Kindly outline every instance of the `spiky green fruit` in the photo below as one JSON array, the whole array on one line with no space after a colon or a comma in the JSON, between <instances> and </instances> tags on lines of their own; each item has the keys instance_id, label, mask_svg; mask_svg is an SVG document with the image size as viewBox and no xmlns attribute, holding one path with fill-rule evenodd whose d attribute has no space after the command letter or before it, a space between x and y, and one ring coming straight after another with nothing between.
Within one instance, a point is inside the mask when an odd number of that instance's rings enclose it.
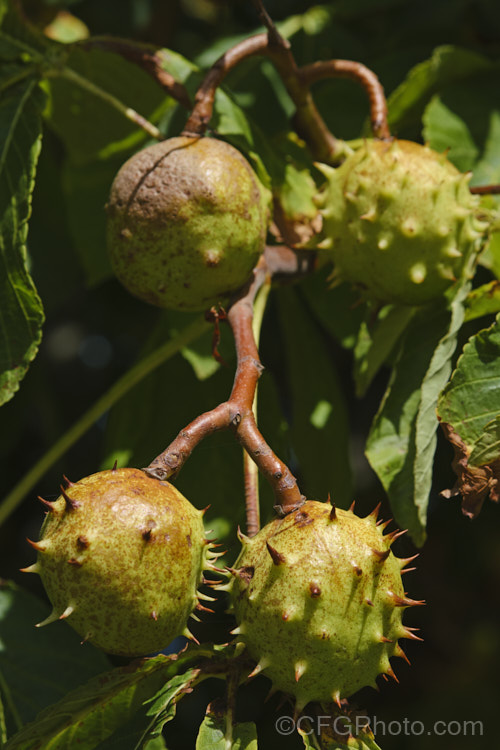
<instances>
[{"instance_id":1,"label":"spiky green fruit","mask_svg":"<svg viewBox=\"0 0 500 750\"><path fill-rule=\"evenodd\" d=\"M384 535L376 520L376 511L364 519L326 503L307 501L301 508L283 518L274 519L252 538L242 537L243 549L233 569L232 600L238 626L235 632L258 664L255 673L262 671L272 680L274 688L295 696L299 711L310 701L338 702L366 685L374 685L378 674L393 674L389 659L393 656L404 656L398 638L416 638L402 623L402 612L406 607L419 603L407 598L402 584L401 571L408 561L396 558L390 549L396 533Z\"/></svg>"},{"instance_id":2,"label":"spiky green fruit","mask_svg":"<svg viewBox=\"0 0 500 750\"><path fill-rule=\"evenodd\" d=\"M262 184L243 155L228 143L209 137L176 137L153 145L137 153L122 166L113 183L108 204L107 243L112 266L118 278L131 293L145 301L161 307L183 310L202 310L225 300L248 280L264 248L270 212L270 193Z\"/></svg>"},{"instance_id":3,"label":"spiky green fruit","mask_svg":"<svg viewBox=\"0 0 500 750\"><path fill-rule=\"evenodd\" d=\"M52 613L41 625L63 618L85 639L107 652L129 656L145 655L163 649L179 634L191 635L187 629L187 621L198 603L198 587L205 566L210 566L211 556L202 521L203 511L196 510L172 484L154 479L137 469L125 468L96 473L68 486L55 502L43 501L48 510L38 542L30 542L38 552L37 563L24 570L39 574L53 607Z\"/></svg>"},{"instance_id":4,"label":"spiky green fruit","mask_svg":"<svg viewBox=\"0 0 500 750\"><path fill-rule=\"evenodd\" d=\"M324 224L318 244L333 262L338 279L350 281L365 290L367 296L380 302L416 305L425 304L441 296L461 275L470 273L488 225L479 206L480 198L469 193L470 174L461 174L445 156L417 143L401 140L386 141L367 140L362 147L349 157L338 169L323 168L329 182L320 198Z\"/></svg>"}]
</instances>

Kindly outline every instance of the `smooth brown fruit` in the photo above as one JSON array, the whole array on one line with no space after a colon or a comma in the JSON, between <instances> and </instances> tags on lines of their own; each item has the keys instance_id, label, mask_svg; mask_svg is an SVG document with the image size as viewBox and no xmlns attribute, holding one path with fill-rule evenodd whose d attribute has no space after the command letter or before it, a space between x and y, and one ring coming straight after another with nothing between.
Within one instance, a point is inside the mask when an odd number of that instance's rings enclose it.
<instances>
[{"instance_id":1,"label":"smooth brown fruit","mask_svg":"<svg viewBox=\"0 0 500 750\"><path fill-rule=\"evenodd\" d=\"M264 248L269 218L270 193L260 182L250 165L240 152L226 142L206 137L177 137L153 145L137 153L122 166L113 183L107 208L108 212L107 242L112 266L118 278L131 293L147 302L161 307L183 310L202 310L227 299L247 281Z\"/></svg>"}]
</instances>

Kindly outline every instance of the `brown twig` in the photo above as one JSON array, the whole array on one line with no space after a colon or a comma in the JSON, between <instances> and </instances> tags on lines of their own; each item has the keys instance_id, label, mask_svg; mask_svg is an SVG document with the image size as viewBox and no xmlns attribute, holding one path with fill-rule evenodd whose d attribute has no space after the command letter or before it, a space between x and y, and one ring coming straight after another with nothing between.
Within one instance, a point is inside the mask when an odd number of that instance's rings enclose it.
<instances>
[{"instance_id":1,"label":"brown twig","mask_svg":"<svg viewBox=\"0 0 500 750\"><path fill-rule=\"evenodd\" d=\"M480 186L476 186L470 187L470 192L474 194L484 195L491 194L500 194L500 184L491 184L493 185Z\"/></svg>"},{"instance_id":2,"label":"brown twig","mask_svg":"<svg viewBox=\"0 0 500 750\"><path fill-rule=\"evenodd\" d=\"M193 108L184 128L183 134L195 136L204 134L212 116L216 91L228 73L243 60L251 56L263 53L267 46L268 42L267 34L262 34L246 39L229 49L214 63L205 76L195 95L195 103Z\"/></svg>"},{"instance_id":3,"label":"brown twig","mask_svg":"<svg viewBox=\"0 0 500 750\"><path fill-rule=\"evenodd\" d=\"M221 56L207 73L195 96L195 104L182 134L190 136L201 135L205 132L212 116L216 90L230 71L243 60L254 55L265 55L270 59L277 69L290 96L296 107L295 123L299 134L306 140L315 158L324 162L333 161L338 150L337 142L324 122L315 105L309 90L302 84L298 69L288 43L280 37L278 41L265 32L240 42Z\"/></svg>"},{"instance_id":4,"label":"brown twig","mask_svg":"<svg viewBox=\"0 0 500 750\"><path fill-rule=\"evenodd\" d=\"M118 54L128 60L140 66L173 98L187 109L191 109L191 102L187 89L162 67L161 52L151 46L132 42L128 40L105 36L99 36L83 40L75 45L85 49L98 49Z\"/></svg>"},{"instance_id":5,"label":"brown twig","mask_svg":"<svg viewBox=\"0 0 500 750\"><path fill-rule=\"evenodd\" d=\"M299 75L303 85L308 87L317 81L327 78L334 77L348 78L357 82L363 87L369 97L371 127L375 137L384 140L391 138L387 117L387 103L383 88L378 78L374 72L362 64L355 61L337 59L310 64L299 69Z\"/></svg>"},{"instance_id":6,"label":"brown twig","mask_svg":"<svg viewBox=\"0 0 500 750\"><path fill-rule=\"evenodd\" d=\"M263 4L262 0L251 0L251 1L255 8L262 24L266 27L269 39L272 44L280 45L287 44L285 42Z\"/></svg>"},{"instance_id":7,"label":"brown twig","mask_svg":"<svg viewBox=\"0 0 500 750\"><path fill-rule=\"evenodd\" d=\"M246 522L246 533L250 538L258 532L260 528L259 488L258 484L259 478L258 469L245 449L243 452L243 469L245 500L247 513Z\"/></svg>"},{"instance_id":8,"label":"brown twig","mask_svg":"<svg viewBox=\"0 0 500 750\"><path fill-rule=\"evenodd\" d=\"M207 436L218 430L231 428L238 440L271 484L275 495L277 512L284 515L303 505L304 499L300 492L295 479L286 465L276 456L258 429L252 409L256 385L263 368L261 364L252 328L253 312L253 303L258 290L270 275L290 275L304 273L309 267L305 259L284 247L268 247L255 269L252 280L230 305L227 316L234 337L237 356L237 367L232 390L228 400L198 417L179 433L172 443L145 468L146 474L161 480L171 479L176 476L196 446ZM254 534L258 529L258 511L255 507L255 501L250 496L247 500L247 526L249 534Z\"/></svg>"},{"instance_id":9,"label":"brown twig","mask_svg":"<svg viewBox=\"0 0 500 750\"><path fill-rule=\"evenodd\" d=\"M251 458L247 451L243 448L243 471L246 507L252 509L252 518L247 518L247 534L252 537L260 528L260 504L259 499L260 493L259 478L260 476L258 467ZM269 273L266 281L261 287L255 299L253 306L253 317L252 326L255 342L258 349L260 345L260 338L265 311L271 288L271 277ZM258 416L257 402L258 396L258 390L256 389L253 400L252 409L256 423Z\"/></svg>"}]
</instances>

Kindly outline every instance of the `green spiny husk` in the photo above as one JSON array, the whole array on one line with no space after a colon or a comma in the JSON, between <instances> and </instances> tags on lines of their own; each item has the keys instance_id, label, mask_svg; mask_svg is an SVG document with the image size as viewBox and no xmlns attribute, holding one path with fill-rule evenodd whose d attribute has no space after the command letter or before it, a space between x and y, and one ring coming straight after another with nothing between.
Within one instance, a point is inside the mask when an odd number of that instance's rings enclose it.
<instances>
[{"instance_id":1,"label":"green spiny husk","mask_svg":"<svg viewBox=\"0 0 500 750\"><path fill-rule=\"evenodd\" d=\"M310 701L339 701L367 685L376 686L375 680L379 673L393 675L389 659L393 656L405 656L398 643L399 638L416 638L402 623L403 609L417 603L407 598L402 584L401 571L408 561L396 558L390 548L396 533L384 535L374 513L361 519L351 511L336 509L328 503L307 501L299 510L270 522L253 538L242 537L243 549L233 569L232 602L238 626L234 631L258 664L255 673L262 671L272 680L274 688L295 696L299 710Z\"/></svg>"},{"instance_id":2,"label":"green spiny husk","mask_svg":"<svg viewBox=\"0 0 500 750\"><path fill-rule=\"evenodd\" d=\"M49 510L42 527L39 541L30 543L38 550L37 562L25 570L39 574L53 607L52 613L40 626L63 618L85 639L105 651L126 656L146 655L161 650L180 634L192 637L186 625L201 596L197 591L205 567L210 567L213 557L205 537L202 511L195 509L172 484L154 479L137 469L125 468L99 472L61 489L62 495L54 502L43 501Z\"/></svg>"},{"instance_id":3,"label":"green spiny husk","mask_svg":"<svg viewBox=\"0 0 500 750\"><path fill-rule=\"evenodd\" d=\"M470 276L478 253L483 246L488 225L487 213L480 205L480 197L471 194L469 189L470 173L462 174L443 155L417 143L401 140L384 141L368 139L362 147L349 157L338 169L324 168L328 182L319 200L322 205L323 227L317 245L334 264L334 277L357 284L368 297L380 302L415 305L425 304L439 297L463 275Z\"/></svg>"}]
</instances>

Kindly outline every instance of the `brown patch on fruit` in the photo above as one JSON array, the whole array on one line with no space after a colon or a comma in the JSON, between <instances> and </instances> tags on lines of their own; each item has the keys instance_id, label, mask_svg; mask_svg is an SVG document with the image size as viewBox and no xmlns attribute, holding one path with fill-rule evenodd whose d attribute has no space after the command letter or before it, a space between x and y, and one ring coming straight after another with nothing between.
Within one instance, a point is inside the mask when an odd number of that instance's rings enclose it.
<instances>
[{"instance_id":1,"label":"brown patch on fruit","mask_svg":"<svg viewBox=\"0 0 500 750\"><path fill-rule=\"evenodd\" d=\"M320 596L321 594L321 589L316 583L312 582L309 585L309 591L310 595L312 598L316 598Z\"/></svg>"},{"instance_id":2,"label":"brown patch on fruit","mask_svg":"<svg viewBox=\"0 0 500 750\"><path fill-rule=\"evenodd\" d=\"M82 536L78 536L76 544L78 549L83 550L88 548L90 543L86 536L80 535Z\"/></svg>"},{"instance_id":3,"label":"brown patch on fruit","mask_svg":"<svg viewBox=\"0 0 500 750\"><path fill-rule=\"evenodd\" d=\"M205 252L205 263L208 268L213 268L219 265L220 257L219 253L215 250L209 250Z\"/></svg>"},{"instance_id":4,"label":"brown patch on fruit","mask_svg":"<svg viewBox=\"0 0 500 750\"><path fill-rule=\"evenodd\" d=\"M294 518L295 523L299 528L307 525L313 522L314 519L308 515L304 510L298 510L295 515L295 520Z\"/></svg>"},{"instance_id":5,"label":"brown patch on fruit","mask_svg":"<svg viewBox=\"0 0 500 750\"><path fill-rule=\"evenodd\" d=\"M238 569L237 574L240 579L249 584L252 579L254 575L255 571L254 567L250 566L246 566Z\"/></svg>"},{"instance_id":6,"label":"brown patch on fruit","mask_svg":"<svg viewBox=\"0 0 500 750\"><path fill-rule=\"evenodd\" d=\"M152 304L170 309L203 310L220 301L225 301L247 281L264 248L269 216L270 193L261 184L249 163L235 148L223 141L207 137L193 138L182 136L157 143L140 151L125 163L116 176L110 192L107 228L108 247L113 268L118 278L131 293Z\"/></svg>"}]
</instances>

